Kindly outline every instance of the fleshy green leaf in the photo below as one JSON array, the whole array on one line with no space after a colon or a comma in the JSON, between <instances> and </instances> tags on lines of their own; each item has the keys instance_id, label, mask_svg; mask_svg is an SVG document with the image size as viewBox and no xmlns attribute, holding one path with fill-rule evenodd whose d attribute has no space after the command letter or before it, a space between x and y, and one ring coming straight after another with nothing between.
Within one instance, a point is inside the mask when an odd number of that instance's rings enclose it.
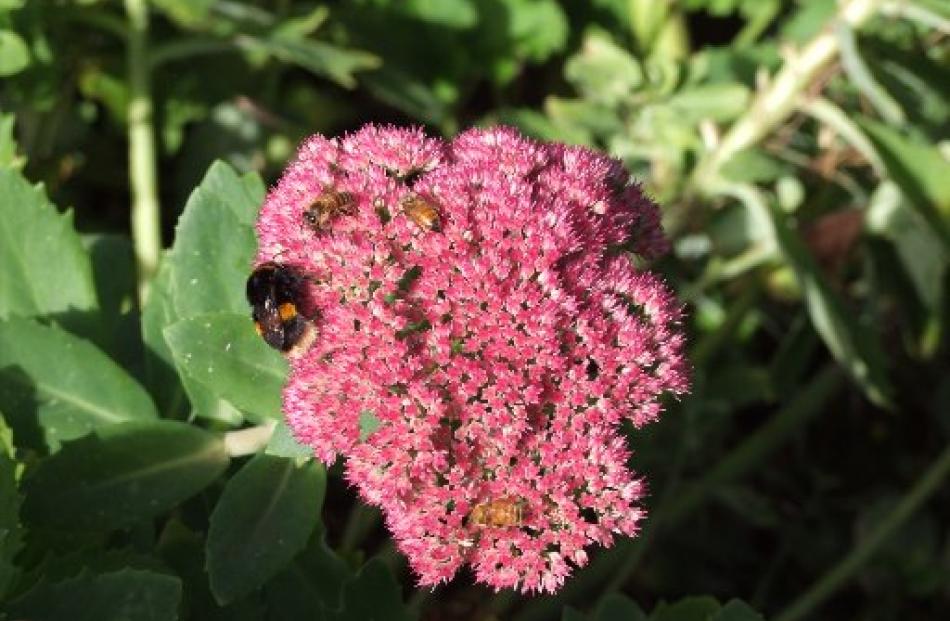
<instances>
[{"instance_id":1,"label":"fleshy green leaf","mask_svg":"<svg viewBox=\"0 0 950 621\"><path fill-rule=\"evenodd\" d=\"M84 245L88 250L93 268L94 278L100 310L111 318L132 305L135 299L136 278L134 252L130 239L124 235L112 234L97 234L84 237Z\"/></svg>"},{"instance_id":2,"label":"fleshy green leaf","mask_svg":"<svg viewBox=\"0 0 950 621\"><path fill-rule=\"evenodd\" d=\"M881 407L891 407L893 390L884 366L884 355L874 335L848 312L843 302L828 284L816 263L799 238L790 231L784 221L784 217L773 210L776 221L776 239L783 255L794 270L803 294L812 323L832 354L862 388L871 401Z\"/></svg>"},{"instance_id":3,"label":"fleshy green leaf","mask_svg":"<svg viewBox=\"0 0 950 621\"><path fill-rule=\"evenodd\" d=\"M191 377L201 383L215 395L233 404L252 415L256 421L279 417L281 410L281 388L287 375L287 364L280 354L265 344L255 331L248 315L232 313L208 313L177 322L164 330L165 338L179 367Z\"/></svg>"},{"instance_id":4,"label":"fleshy green leaf","mask_svg":"<svg viewBox=\"0 0 950 621\"><path fill-rule=\"evenodd\" d=\"M366 621L371 620L408 621L412 619L403 601L400 587L391 572L382 561L375 559L365 564L356 577L344 586L343 607L337 618L338 621Z\"/></svg>"},{"instance_id":5,"label":"fleshy green leaf","mask_svg":"<svg viewBox=\"0 0 950 621\"><path fill-rule=\"evenodd\" d=\"M32 186L15 170L0 168L0 271L0 318L13 314L28 316L45 315L93 309L96 305L90 259L73 227L71 213L59 214L49 201L41 188Z\"/></svg>"},{"instance_id":6,"label":"fleshy green leaf","mask_svg":"<svg viewBox=\"0 0 950 621\"><path fill-rule=\"evenodd\" d=\"M586 36L579 53L571 58L565 65L565 76L581 93L586 95L590 100L612 106L626 100L644 81L643 71L639 62L625 50L619 46L605 33L593 31Z\"/></svg>"},{"instance_id":7,"label":"fleshy green leaf","mask_svg":"<svg viewBox=\"0 0 950 621\"><path fill-rule=\"evenodd\" d=\"M354 73L379 67L381 59L365 51L344 49L318 40L292 38L276 34L265 38L248 38L247 41L255 48L262 50L282 61L295 64L317 75L328 78L346 88L354 88L357 83Z\"/></svg>"},{"instance_id":8,"label":"fleshy green leaf","mask_svg":"<svg viewBox=\"0 0 950 621\"><path fill-rule=\"evenodd\" d=\"M866 215L867 226L872 232L891 240L916 290L918 296L928 309L937 311L943 301L944 277L950 265L950 248L942 244L938 236L907 203L896 185L890 181L884 181L873 194Z\"/></svg>"},{"instance_id":9,"label":"fleshy green leaf","mask_svg":"<svg viewBox=\"0 0 950 621\"><path fill-rule=\"evenodd\" d=\"M0 168L8 168L19 170L22 166L25 159L17 155L17 150L18 146L14 135L15 117L11 114L0 114Z\"/></svg>"},{"instance_id":10,"label":"fleshy green leaf","mask_svg":"<svg viewBox=\"0 0 950 621\"><path fill-rule=\"evenodd\" d=\"M166 256L161 262L158 272L151 284L148 297L142 310L141 325L144 354L145 381L162 415L168 418L183 418L187 410L187 400L182 383L176 370L174 358L164 338L163 329L179 320L173 304L171 288L171 265Z\"/></svg>"},{"instance_id":11,"label":"fleshy green leaf","mask_svg":"<svg viewBox=\"0 0 950 621\"><path fill-rule=\"evenodd\" d=\"M326 474L323 466L311 462L299 466L290 459L259 453L228 482L212 514L207 545L207 565L212 591L219 603L226 603L251 592L288 565L293 557L304 548L319 518L326 486Z\"/></svg>"},{"instance_id":12,"label":"fleshy green leaf","mask_svg":"<svg viewBox=\"0 0 950 621\"><path fill-rule=\"evenodd\" d=\"M787 168L777 159L767 154L763 150L754 148L740 151L733 156L722 166L721 173L730 179L739 182L753 182L760 183L773 181L779 178Z\"/></svg>"},{"instance_id":13,"label":"fleshy green leaf","mask_svg":"<svg viewBox=\"0 0 950 621\"><path fill-rule=\"evenodd\" d=\"M533 62L541 62L565 47L568 37L568 22L563 10L556 0L500 0L506 9L509 34L515 45L516 54Z\"/></svg>"},{"instance_id":14,"label":"fleshy green leaf","mask_svg":"<svg viewBox=\"0 0 950 621\"><path fill-rule=\"evenodd\" d=\"M250 314L244 294L245 285L256 248L256 241L252 224L264 195L256 193L262 186L245 183L228 164L216 162L210 168L199 186L192 192L177 226L175 243L170 254L172 287L175 308L179 317L186 318L205 312L229 311Z\"/></svg>"},{"instance_id":15,"label":"fleshy green leaf","mask_svg":"<svg viewBox=\"0 0 950 621\"><path fill-rule=\"evenodd\" d=\"M882 407L890 407L892 403L892 387L885 369L883 352L873 334L864 326L856 321L846 309L844 303L828 284L820 269L800 238L794 233L786 222L785 215L769 206L759 192L750 186L739 185L727 190L744 202L756 218L770 225L772 235L783 258L794 271L800 288L803 294L812 324L836 360L843 366L872 402Z\"/></svg>"},{"instance_id":16,"label":"fleshy green leaf","mask_svg":"<svg viewBox=\"0 0 950 621\"><path fill-rule=\"evenodd\" d=\"M657 606L650 615L650 621L708 621L711 616L719 612L721 606L714 598L707 596L696 596L682 599L672 604L662 603Z\"/></svg>"},{"instance_id":17,"label":"fleshy green leaf","mask_svg":"<svg viewBox=\"0 0 950 621\"><path fill-rule=\"evenodd\" d=\"M950 247L950 163L933 147L905 136L886 125L865 119L859 122L874 143L892 180L899 186L913 208L924 218L946 245Z\"/></svg>"},{"instance_id":18,"label":"fleshy green leaf","mask_svg":"<svg viewBox=\"0 0 950 621\"><path fill-rule=\"evenodd\" d=\"M205 19L211 7L215 4L215 0L152 0L155 6L173 20L185 26L192 25L199 23Z\"/></svg>"},{"instance_id":19,"label":"fleshy green leaf","mask_svg":"<svg viewBox=\"0 0 950 621\"><path fill-rule=\"evenodd\" d=\"M360 413L359 420L360 440L364 441L380 427L380 422L373 412L367 410Z\"/></svg>"},{"instance_id":20,"label":"fleshy green leaf","mask_svg":"<svg viewBox=\"0 0 950 621\"><path fill-rule=\"evenodd\" d=\"M176 577L144 570L125 569L120 571L100 574L85 574L53 584L42 582L19 599L11 603L7 610L10 619L34 619L38 621L177 621L182 591L181 581Z\"/></svg>"},{"instance_id":21,"label":"fleshy green leaf","mask_svg":"<svg viewBox=\"0 0 950 621\"><path fill-rule=\"evenodd\" d=\"M425 122L435 125L445 122L450 115L449 106L437 96L431 87L416 76L395 67L385 65L381 69L368 73L362 80L362 84L373 96L411 116Z\"/></svg>"},{"instance_id":22,"label":"fleshy green leaf","mask_svg":"<svg viewBox=\"0 0 950 621\"><path fill-rule=\"evenodd\" d=\"M299 460L310 459L313 457L313 450L309 447L302 445L297 442L285 421L281 420L277 425L265 450L267 454Z\"/></svg>"},{"instance_id":23,"label":"fleshy green leaf","mask_svg":"<svg viewBox=\"0 0 950 621\"><path fill-rule=\"evenodd\" d=\"M682 122L696 122L706 119L717 121L731 121L747 110L750 98L749 90L742 84L724 84L707 84L691 86L678 92L669 99L668 104L678 119Z\"/></svg>"},{"instance_id":24,"label":"fleshy green leaf","mask_svg":"<svg viewBox=\"0 0 950 621\"><path fill-rule=\"evenodd\" d=\"M8 30L0 30L0 77L12 76L24 70L30 63L30 56L29 49L25 41L15 32Z\"/></svg>"},{"instance_id":25,"label":"fleshy green leaf","mask_svg":"<svg viewBox=\"0 0 950 621\"><path fill-rule=\"evenodd\" d=\"M155 421L148 423L131 423L107 427L81 439L65 444L59 452L42 462L25 483L24 519L34 524L64 531L98 531L127 527L160 514L200 491L217 478L227 466L228 458L221 438L190 425L169 421Z\"/></svg>"},{"instance_id":26,"label":"fleshy green leaf","mask_svg":"<svg viewBox=\"0 0 950 621\"><path fill-rule=\"evenodd\" d=\"M193 414L198 417L221 422L231 426L238 426L243 420L241 413L231 404L218 398L203 384L194 379L177 363L164 337L164 328L181 320L174 307L171 288L172 284L171 271L174 265L166 258L162 262L157 276L152 284L151 291L142 314L142 330L145 347L145 370L149 385L158 402L161 411L166 418L183 417L190 401Z\"/></svg>"},{"instance_id":27,"label":"fleshy green leaf","mask_svg":"<svg viewBox=\"0 0 950 621\"><path fill-rule=\"evenodd\" d=\"M17 465L9 453L9 449L0 442L0 602L9 589L18 571L13 562L14 557L22 546L22 534L19 517L20 507L22 500L17 488ZM9 433L0 417L0 433Z\"/></svg>"},{"instance_id":28,"label":"fleshy green leaf","mask_svg":"<svg viewBox=\"0 0 950 621\"><path fill-rule=\"evenodd\" d=\"M738 599L732 599L726 603L718 613L711 617L709 621L764 621L764 617L753 609L746 603Z\"/></svg>"},{"instance_id":29,"label":"fleshy green leaf","mask_svg":"<svg viewBox=\"0 0 950 621\"><path fill-rule=\"evenodd\" d=\"M417 19L449 28L465 29L476 25L479 17L477 8L471 0L406 0L398 5L400 11Z\"/></svg>"},{"instance_id":30,"label":"fleshy green leaf","mask_svg":"<svg viewBox=\"0 0 950 621\"><path fill-rule=\"evenodd\" d=\"M48 327L27 319L12 318L0 322L0 398L9 422L22 444L39 448L44 442L53 449L62 441L79 437L94 429L127 421L155 419L157 415L153 402L144 389L109 358L90 343L55 327Z\"/></svg>"},{"instance_id":31,"label":"fleshy green leaf","mask_svg":"<svg viewBox=\"0 0 950 621\"><path fill-rule=\"evenodd\" d=\"M595 612L592 616L593 621L646 621L647 617L640 607L634 602L624 595L616 593L612 593L605 596L598 605Z\"/></svg>"},{"instance_id":32,"label":"fleshy green leaf","mask_svg":"<svg viewBox=\"0 0 950 621\"><path fill-rule=\"evenodd\" d=\"M275 615L274 621L296 621L305 617L318 621L334 619L331 612L339 609L344 583L352 579L352 569L326 545L323 524L319 522L306 549L294 559L290 565L266 585L266 596Z\"/></svg>"}]
</instances>

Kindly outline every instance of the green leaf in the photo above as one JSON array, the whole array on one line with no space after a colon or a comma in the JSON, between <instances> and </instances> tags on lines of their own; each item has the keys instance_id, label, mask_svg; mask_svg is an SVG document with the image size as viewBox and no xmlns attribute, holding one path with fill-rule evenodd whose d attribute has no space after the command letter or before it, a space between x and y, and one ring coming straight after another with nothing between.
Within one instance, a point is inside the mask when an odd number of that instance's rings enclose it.
<instances>
[{"instance_id":1,"label":"green leaf","mask_svg":"<svg viewBox=\"0 0 950 621\"><path fill-rule=\"evenodd\" d=\"M62 319L64 327L77 335L89 339L129 372L139 376L142 362L142 344L140 336L140 317L137 308L135 259L131 241L127 236L115 234L83 235L82 240L88 251L93 265L94 279L100 311L75 317L67 316Z\"/></svg>"},{"instance_id":2,"label":"green leaf","mask_svg":"<svg viewBox=\"0 0 950 621\"><path fill-rule=\"evenodd\" d=\"M893 125L903 125L906 121L906 116L900 105L895 99L877 80L865 62L858 47L857 38L853 29L842 21L837 21L832 28L838 43L839 53L842 66L852 85L856 88L887 122Z\"/></svg>"},{"instance_id":3,"label":"green leaf","mask_svg":"<svg viewBox=\"0 0 950 621\"><path fill-rule=\"evenodd\" d=\"M142 310L141 320L142 338L145 348L145 371L146 383L154 397L164 417L174 418L182 411L179 406L184 401L182 388L177 380L178 376L174 368L174 358L165 341L163 332L164 328L179 320L173 304L171 285L171 264L166 254L161 261L156 275L151 284L148 297Z\"/></svg>"},{"instance_id":4,"label":"green leaf","mask_svg":"<svg viewBox=\"0 0 950 621\"><path fill-rule=\"evenodd\" d=\"M384 65L381 69L367 73L361 80L362 84L374 97L416 119L435 125L440 125L450 118L451 112L448 105L439 98L430 86L416 76L397 67Z\"/></svg>"},{"instance_id":5,"label":"green leaf","mask_svg":"<svg viewBox=\"0 0 950 621\"><path fill-rule=\"evenodd\" d=\"M120 571L100 574L84 574L74 578L53 584L42 582L19 599L9 605L6 611L11 619L34 619L38 621L177 621L182 589L181 581L176 577L144 570L125 569Z\"/></svg>"},{"instance_id":6,"label":"green leaf","mask_svg":"<svg viewBox=\"0 0 950 621\"><path fill-rule=\"evenodd\" d=\"M22 546L23 530L20 525L19 513L22 500L17 487L17 464L11 457L6 447L0 447L0 601L2 601L12 584L18 572L13 562L15 556ZM0 417L0 427L4 424Z\"/></svg>"},{"instance_id":7,"label":"green leaf","mask_svg":"<svg viewBox=\"0 0 950 621\"><path fill-rule=\"evenodd\" d=\"M569 31L567 18L563 10L556 0L500 0L507 13L506 17L509 35L515 44L515 50L518 56L534 62L542 62L555 53L562 50L567 42Z\"/></svg>"},{"instance_id":8,"label":"green leaf","mask_svg":"<svg viewBox=\"0 0 950 621\"><path fill-rule=\"evenodd\" d=\"M219 603L226 603L253 591L289 564L292 558L304 548L319 518L326 486L326 473L323 466L312 463L297 465L293 460L266 454L257 454L227 484L211 516L207 545L207 565L212 591Z\"/></svg>"},{"instance_id":9,"label":"green leaf","mask_svg":"<svg viewBox=\"0 0 950 621\"><path fill-rule=\"evenodd\" d=\"M618 593L611 593L603 597L598 605L595 612L592 617L592 621L646 621L647 617L640 607L626 596Z\"/></svg>"},{"instance_id":10,"label":"green leaf","mask_svg":"<svg viewBox=\"0 0 950 621\"><path fill-rule=\"evenodd\" d=\"M737 118L748 109L750 98L750 93L748 88L741 84L735 83L726 83L722 84L707 84L691 86L679 91L669 99L668 104L679 120L685 123L707 119L715 121L730 121Z\"/></svg>"},{"instance_id":11,"label":"green leaf","mask_svg":"<svg viewBox=\"0 0 950 621\"><path fill-rule=\"evenodd\" d=\"M267 346L255 331L248 315L231 313L210 313L179 321L164 330L165 338L179 367L211 391L214 395L231 403L253 416L253 420L258 421L280 417L281 409L281 389L287 374L287 363L277 351Z\"/></svg>"},{"instance_id":12,"label":"green leaf","mask_svg":"<svg viewBox=\"0 0 950 621\"><path fill-rule=\"evenodd\" d=\"M136 277L134 253L130 239L124 235L112 234L93 234L83 238L84 244L88 251L93 268L95 286L101 312L111 317L119 315L134 304L136 297Z\"/></svg>"},{"instance_id":13,"label":"green leaf","mask_svg":"<svg viewBox=\"0 0 950 621\"><path fill-rule=\"evenodd\" d=\"M919 298L929 310L937 312L943 300L944 278L950 264L950 251L918 214L908 204L895 184L890 181L883 181L873 194L865 216L868 229L892 242L913 284Z\"/></svg>"},{"instance_id":14,"label":"green leaf","mask_svg":"<svg viewBox=\"0 0 950 621\"><path fill-rule=\"evenodd\" d=\"M25 69L30 63L30 56L29 49L25 41L15 32L8 30L0 30L0 77L5 77L14 75Z\"/></svg>"},{"instance_id":15,"label":"green leaf","mask_svg":"<svg viewBox=\"0 0 950 621\"><path fill-rule=\"evenodd\" d=\"M326 545L323 524L319 522L306 549L294 559L288 567L267 584L265 594L275 615L274 621L296 621L302 618L310 618L316 621L333 618L330 612L339 609L344 584L352 579L352 571L347 563Z\"/></svg>"},{"instance_id":16,"label":"green leaf","mask_svg":"<svg viewBox=\"0 0 950 621\"><path fill-rule=\"evenodd\" d=\"M314 452L310 447L299 444L294 437L290 429L284 420L280 420L276 426L265 450L267 454L298 460L312 459Z\"/></svg>"},{"instance_id":17,"label":"green leaf","mask_svg":"<svg viewBox=\"0 0 950 621\"><path fill-rule=\"evenodd\" d=\"M9 168L17 170L21 169L26 159L17 155L17 144L14 133L15 125L15 116L12 114L0 114L0 168Z\"/></svg>"},{"instance_id":18,"label":"green leaf","mask_svg":"<svg viewBox=\"0 0 950 621\"><path fill-rule=\"evenodd\" d=\"M643 84L644 76L640 63L624 49L617 45L608 34L598 31L592 31L585 36L581 49L578 54L570 58L565 65L565 78L570 82L589 100L602 103L608 106L614 106L626 100Z\"/></svg>"},{"instance_id":19,"label":"green leaf","mask_svg":"<svg viewBox=\"0 0 950 621\"><path fill-rule=\"evenodd\" d=\"M0 282L0 319L13 314L31 316L95 309L96 303L90 259L73 227L71 213L59 214L40 187L32 187L17 171L0 168Z\"/></svg>"},{"instance_id":20,"label":"green leaf","mask_svg":"<svg viewBox=\"0 0 950 621\"><path fill-rule=\"evenodd\" d=\"M381 423L372 411L361 411L359 418L360 441L364 441L380 427Z\"/></svg>"},{"instance_id":21,"label":"green leaf","mask_svg":"<svg viewBox=\"0 0 950 621\"><path fill-rule=\"evenodd\" d=\"M709 621L764 621L764 617L753 609L746 603L738 599L732 599L726 603L718 613L711 617Z\"/></svg>"},{"instance_id":22,"label":"green leaf","mask_svg":"<svg viewBox=\"0 0 950 621\"><path fill-rule=\"evenodd\" d=\"M195 416L224 423L231 426L238 426L243 420L242 415L230 404L216 397L209 389L186 373L177 363L165 340L164 329L180 319L174 307L171 288L172 283L171 272L173 266L166 256L153 283L142 316L142 332L145 345L145 371L149 386L156 399L164 418L183 418L188 411L189 401Z\"/></svg>"},{"instance_id":23,"label":"green leaf","mask_svg":"<svg viewBox=\"0 0 950 621\"><path fill-rule=\"evenodd\" d=\"M624 122L616 111L603 104L586 99L565 99L554 97L548 97L544 103L544 110L556 127L570 133L566 137L574 142L589 146L594 146L590 135L609 137L620 135L625 131Z\"/></svg>"},{"instance_id":24,"label":"green leaf","mask_svg":"<svg viewBox=\"0 0 950 621\"><path fill-rule=\"evenodd\" d=\"M250 186L227 164L216 162L210 168L201 183L191 194L176 229L176 239L170 255L173 298L177 316L185 318L204 312L230 311L249 314L249 309L244 295L245 283L250 271L256 248L256 241L252 224L264 196Z\"/></svg>"},{"instance_id":25,"label":"green leaf","mask_svg":"<svg viewBox=\"0 0 950 621\"><path fill-rule=\"evenodd\" d=\"M757 219L770 224L772 235L783 258L794 271L813 325L836 360L846 369L853 379L864 391L869 400L881 407L890 407L892 403L892 388L884 366L884 355L877 341L866 327L856 321L843 302L826 281L820 269L800 238L792 231L783 214L766 203L761 194L753 186L735 185L725 191L740 199Z\"/></svg>"},{"instance_id":26,"label":"green leaf","mask_svg":"<svg viewBox=\"0 0 950 621\"><path fill-rule=\"evenodd\" d=\"M211 8L215 4L215 0L152 0L152 3L167 16L174 21L185 26L191 26L202 22L207 16Z\"/></svg>"},{"instance_id":27,"label":"green leaf","mask_svg":"<svg viewBox=\"0 0 950 621\"><path fill-rule=\"evenodd\" d=\"M673 604L661 603L653 610L650 616L650 621L707 621L720 610L720 604L713 598L709 596L695 596L681 599Z\"/></svg>"},{"instance_id":28,"label":"green leaf","mask_svg":"<svg viewBox=\"0 0 950 621\"><path fill-rule=\"evenodd\" d=\"M950 164L936 148L905 136L889 126L862 118L859 123L866 131L879 152L890 177L899 186L913 208L924 218L946 245L950 247Z\"/></svg>"},{"instance_id":29,"label":"green leaf","mask_svg":"<svg viewBox=\"0 0 950 621\"><path fill-rule=\"evenodd\" d=\"M401 12L420 20L448 28L465 29L476 25L479 17L477 8L471 0L406 0L396 5Z\"/></svg>"},{"instance_id":30,"label":"green leaf","mask_svg":"<svg viewBox=\"0 0 950 621\"><path fill-rule=\"evenodd\" d=\"M799 238L789 229L782 216L776 214L777 241L784 257L794 270L805 300L813 326L837 361L844 366L853 379L864 391L869 400L881 407L891 408L893 390L884 365L884 354L877 340L868 328L857 322L839 297L828 284L816 263Z\"/></svg>"},{"instance_id":31,"label":"green leaf","mask_svg":"<svg viewBox=\"0 0 950 621\"><path fill-rule=\"evenodd\" d=\"M227 466L228 460L222 439L191 425L170 421L155 421L148 423L131 423L104 428L84 438L65 444L59 452L42 462L25 483L24 519L34 524L64 531L101 531L127 527L163 513L202 490L219 476Z\"/></svg>"},{"instance_id":32,"label":"green leaf","mask_svg":"<svg viewBox=\"0 0 950 621\"><path fill-rule=\"evenodd\" d=\"M757 148L741 150L731 157L721 168L721 172L725 177L738 182L749 182L762 183L776 180L787 170L787 166L777 159Z\"/></svg>"},{"instance_id":33,"label":"green leaf","mask_svg":"<svg viewBox=\"0 0 950 621\"><path fill-rule=\"evenodd\" d=\"M0 399L11 426L22 444L38 448L45 442L53 450L62 441L79 437L94 429L127 421L155 419L157 415L153 402L143 388L101 351L89 343L55 327L48 327L27 319L13 318L0 322Z\"/></svg>"},{"instance_id":34,"label":"green leaf","mask_svg":"<svg viewBox=\"0 0 950 621\"><path fill-rule=\"evenodd\" d=\"M412 617L403 602L400 586L386 565L378 559L373 559L363 566L357 576L344 586L343 607L336 621L410 621Z\"/></svg>"},{"instance_id":35,"label":"green leaf","mask_svg":"<svg viewBox=\"0 0 950 621\"><path fill-rule=\"evenodd\" d=\"M365 51L344 49L318 40L291 38L278 33L265 38L248 37L244 38L252 50L262 50L282 61L295 64L317 75L328 78L346 88L354 88L357 83L354 73L379 67L382 61L376 56Z\"/></svg>"}]
</instances>

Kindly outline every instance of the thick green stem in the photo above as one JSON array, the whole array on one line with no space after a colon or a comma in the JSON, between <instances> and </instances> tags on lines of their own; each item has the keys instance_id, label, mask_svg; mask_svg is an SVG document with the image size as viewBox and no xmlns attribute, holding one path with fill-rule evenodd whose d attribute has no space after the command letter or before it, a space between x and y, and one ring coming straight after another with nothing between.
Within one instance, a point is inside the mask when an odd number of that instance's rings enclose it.
<instances>
[{"instance_id":1,"label":"thick green stem","mask_svg":"<svg viewBox=\"0 0 950 621\"><path fill-rule=\"evenodd\" d=\"M276 422L272 421L262 425L228 432L224 434L225 449L230 457L238 457L255 454L266 448L276 427Z\"/></svg>"},{"instance_id":2,"label":"thick green stem","mask_svg":"<svg viewBox=\"0 0 950 621\"><path fill-rule=\"evenodd\" d=\"M795 621L808 615L850 579L872 556L883 543L935 492L950 473L950 446L948 446L894 508L867 537L863 540L840 562L815 583L812 587L775 618L775 621Z\"/></svg>"},{"instance_id":3,"label":"thick green stem","mask_svg":"<svg viewBox=\"0 0 950 621\"><path fill-rule=\"evenodd\" d=\"M157 189L157 170L153 121L153 106L150 89L150 71L148 55L148 28L149 21L147 0L124 0L129 24L127 54L129 99L128 110L129 160L129 174L132 196L131 229L137 267L139 299L143 304L147 294L149 283L156 274L162 248L161 237L160 208Z\"/></svg>"},{"instance_id":4,"label":"thick green stem","mask_svg":"<svg viewBox=\"0 0 950 621\"><path fill-rule=\"evenodd\" d=\"M718 146L705 157L697 167L694 176L694 183L701 191L710 179L714 178L720 167L737 153L756 144L780 125L794 112L799 104L799 97L837 56L839 49L839 43L834 32L834 25L856 29L877 13L885 2L881 0L845 0L830 24L784 64L767 88L760 92L747 113L733 124Z\"/></svg>"}]
</instances>

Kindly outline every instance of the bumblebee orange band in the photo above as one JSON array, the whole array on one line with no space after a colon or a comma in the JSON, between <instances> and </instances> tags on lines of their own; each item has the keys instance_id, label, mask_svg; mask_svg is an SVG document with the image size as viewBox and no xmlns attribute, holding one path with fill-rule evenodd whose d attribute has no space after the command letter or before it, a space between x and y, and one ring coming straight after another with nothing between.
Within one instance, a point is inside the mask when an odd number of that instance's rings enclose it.
<instances>
[{"instance_id":1,"label":"bumblebee orange band","mask_svg":"<svg viewBox=\"0 0 950 621\"><path fill-rule=\"evenodd\" d=\"M282 321L287 321L294 318L297 314L296 308L294 304L289 302L285 302L279 306L278 310L279 316Z\"/></svg>"}]
</instances>

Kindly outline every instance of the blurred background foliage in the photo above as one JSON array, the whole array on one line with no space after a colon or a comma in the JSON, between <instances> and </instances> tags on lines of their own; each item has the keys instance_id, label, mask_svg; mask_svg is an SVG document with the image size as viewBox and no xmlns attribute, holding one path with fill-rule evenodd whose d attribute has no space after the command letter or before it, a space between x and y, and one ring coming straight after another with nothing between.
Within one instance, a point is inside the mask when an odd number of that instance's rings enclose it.
<instances>
[{"instance_id":1,"label":"blurred background foliage","mask_svg":"<svg viewBox=\"0 0 950 621\"><path fill-rule=\"evenodd\" d=\"M950 2L940 0L363 0L328 2L197 0L0 0L0 413L0 592L5 618L78 619L593 619L712 620L774 618L944 619L950 606L950 355ZM687 304L694 390L653 427L630 433L635 466L650 482L649 519L641 536L599 554L554 597L522 597L475 588L467 575L433 592L418 591L373 511L358 505L337 471L315 466L275 421L284 363L248 331L242 284L255 247L250 225L264 192L306 134L346 132L370 121L420 125L447 136L474 124L509 123L536 137L597 147L621 158L662 206L675 250L657 265ZM147 262L159 244L167 249L154 281ZM144 225L130 225L131 196L140 205Z\"/></svg>"}]
</instances>

